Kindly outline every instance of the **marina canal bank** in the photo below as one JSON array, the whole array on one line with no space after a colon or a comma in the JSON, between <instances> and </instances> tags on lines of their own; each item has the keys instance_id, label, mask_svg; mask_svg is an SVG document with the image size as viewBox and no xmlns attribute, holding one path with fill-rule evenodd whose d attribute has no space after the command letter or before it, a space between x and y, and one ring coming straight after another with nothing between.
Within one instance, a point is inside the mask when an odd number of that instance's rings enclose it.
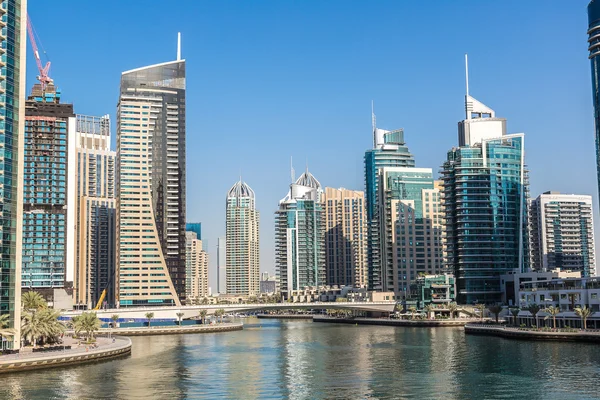
<instances>
[{"instance_id":1,"label":"marina canal bank","mask_svg":"<svg viewBox=\"0 0 600 400\"><path fill-rule=\"evenodd\" d=\"M463 327L468 323L474 321L471 319L438 320L408 320L396 319L374 318L364 318L360 317L352 318L342 318L318 316L313 316L313 322L332 323L366 325L400 326L405 327Z\"/></svg>"},{"instance_id":2,"label":"marina canal bank","mask_svg":"<svg viewBox=\"0 0 600 400\"><path fill-rule=\"evenodd\" d=\"M507 339L528 340L574 342L589 342L600 343L600 331L596 330L592 331L556 329L546 330L534 330L530 328L521 328L480 324L466 324L464 328L465 334L476 335L485 335L501 337Z\"/></svg>"}]
</instances>

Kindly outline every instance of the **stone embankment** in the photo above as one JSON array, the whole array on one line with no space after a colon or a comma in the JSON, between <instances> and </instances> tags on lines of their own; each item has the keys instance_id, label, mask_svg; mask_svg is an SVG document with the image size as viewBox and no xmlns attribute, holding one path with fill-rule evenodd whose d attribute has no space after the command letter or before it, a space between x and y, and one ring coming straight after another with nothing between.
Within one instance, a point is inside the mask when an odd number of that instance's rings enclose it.
<instances>
[{"instance_id":1,"label":"stone embankment","mask_svg":"<svg viewBox=\"0 0 600 400\"><path fill-rule=\"evenodd\" d=\"M471 319L425 320L409 320L395 319L373 318L339 318L331 317L315 316L312 322L320 322L339 323L363 325L380 325L393 326L416 327L461 327L472 321Z\"/></svg>"},{"instance_id":2,"label":"stone embankment","mask_svg":"<svg viewBox=\"0 0 600 400\"><path fill-rule=\"evenodd\" d=\"M48 352L34 352L0 356L0 374L32 370L67 366L111 359L128 355L131 353L132 344L130 339L125 337L116 337L109 339L98 339L98 346L94 347L82 345L71 349Z\"/></svg>"},{"instance_id":3,"label":"stone embankment","mask_svg":"<svg viewBox=\"0 0 600 400\"><path fill-rule=\"evenodd\" d=\"M310 319L308 320L313 319L314 315L310 314L257 314L256 317L260 319Z\"/></svg>"},{"instance_id":4,"label":"stone embankment","mask_svg":"<svg viewBox=\"0 0 600 400\"><path fill-rule=\"evenodd\" d=\"M103 334L115 334L127 336L144 336L157 335L180 334L205 333L223 332L243 330L243 323L220 323L218 324L208 325L176 326L172 326L166 327L162 326L139 327L131 328L111 328L103 329L99 332Z\"/></svg>"},{"instance_id":5,"label":"stone embankment","mask_svg":"<svg viewBox=\"0 0 600 400\"><path fill-rule=\"evenodd\" d=\"M514 328L494 325L472 324L467 324L465 327L465 334L484 335L497 336L510 339L529 340L556 341L568 341L591 342L600 343L600 331L588 331L578 330L574 331L558 330L540 331L527 328Z\"/></svg>"}]
</instances>

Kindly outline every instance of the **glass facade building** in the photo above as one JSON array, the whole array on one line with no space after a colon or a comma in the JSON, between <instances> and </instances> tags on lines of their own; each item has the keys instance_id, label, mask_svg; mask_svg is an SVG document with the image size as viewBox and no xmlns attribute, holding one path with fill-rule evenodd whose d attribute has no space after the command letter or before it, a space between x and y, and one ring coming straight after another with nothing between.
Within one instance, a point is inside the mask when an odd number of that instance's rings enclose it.
<instances>
[{"instance_id":1,"label":"glass facade building","mask_svg":"<svg viewBox=\"0 0 600 400\"><path fill-rule=\"evenodd\" d=\"M186 231L189 232L195 232L196 234L197 240L202 240L201 229L201 223L186 223Z\"/></svg>"},{"instance_id":2,"label":"glass facade building","mask_svg":"<svg viewBox=\"0 0 600 400\"><path fill-rule=\"evenodd\" d=\"M595 135L596 160L597 162L598 189L600 192L600 0L592 0L588 6L588 43L589 57L591 65L593 103L594 109Z\"/></svg>"},{"instance_id":3,"label":"glass facade building","mask_svg":"<svg viewBox=\"0 0 600 400\"><path fill-rule=\"evenodd\" d=\"M43 292L55 288L71 287L73 280L73 249L68 242L68 236L74 234L68 229L69 223L68 174L69 144L70 136L74 134L75 115L73 111L73 105L60 103L61 94L53 84L48 84L43 91L41 84L35 84L31 94L26 102L23 191L23 226L22 287Z\"/></svg>"},{"instance_id":4,"label":"glass facade building","mask_svg":"<svg viewBox=\"0 0 600 400\"><path fill-rule=\"evenodd\" d=\"M9 314L8 327L15 330L16 334L8 340L0 342L1 347L17 349L20 347L20 315L22 251L21 247L23 194L22 190L25 96L26 0L6 0L0 3L0 59L3 63L0 67L0 133L0 314Z\"/></svg>"},{"instance_id":5,"label":"glass facade building","mask_svg":"<svg viewBox=\"0 0 600 400\"><path fill-rule=\"evenodd\" d=\"M448 268L454 271L457 287L457 301L462 304L483 303L495 303L501 301L500 275L516 270L523 272L527 270L527 216L528 180L524 162L524 134L514 134L492 139L484 139L472 145L453 149L448 152L447 160L442 166L444 206L446 225L445 246Z\"/></svg>"},{"instance_id":6,"label":"glass facade building","mask_svg":"<svg viewBox=\"0 0 600 400\"><path fill-rule=\"evenodd\" d=\"M326 284L325 235L325 213L322 201L323 192L320 183L307 171L290 185L290 190L287 196L279 202L279 208L275 215L276 267L276 276L279 283L283 300L292 298L294 291L301 291L310 287L317 288Z\"/></svg>"},{"instance_id":7,"label":"glass facade building","mask_svg":"<svg viewBox=\"0 0 600 400\"><path fill-rule=\"evenodd\" d=\"M374 148L366 151L364 158L365 170L365 200L368 235L367 246L368 286L369 290L382 290L383 286L382 277L380 248L381 248L379 215L377 199L379 186L378 177L378 171L384 167L415 167L414 157L410 152L404 141L404 130L389 131L373 127Z\"/></svg>"},{"instance_id":8,"label":"glass facade building","mask_svg":"<svg viewBox=\"0 0 600 400\"><path fill-rule=\"evenodd\" d=\"M186 173L186 137L185 60L178 60L122 72L117 118L117 242L118 300L121 307L153 305L179 305L185 301L186 239Z\"/></svg>"}]
</instances>

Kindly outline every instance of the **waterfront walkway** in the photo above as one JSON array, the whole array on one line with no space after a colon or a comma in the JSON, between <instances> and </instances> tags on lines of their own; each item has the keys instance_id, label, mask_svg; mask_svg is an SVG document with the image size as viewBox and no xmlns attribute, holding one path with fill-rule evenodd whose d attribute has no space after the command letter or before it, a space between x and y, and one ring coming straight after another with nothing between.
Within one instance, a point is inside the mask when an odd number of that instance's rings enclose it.
<instances>
[{"instance_id":1,"label":"waterfront walkway","mask_svg":"<svg viewBox=\"0 0 600 400\"><path fill-rule=\"evenodd\" d=\"M368 325L404 326L405 327L460 327L464 326L468 323L474 321L474 319L447 319L425 320L409 320L397 319L375 318L363 318L359 317L353 318L341 318L321 316L313 316L313 322L343 323L347 324Z\"/></svg>"},{"instance_id":2,"label":"waterfront walkway","mask_svg":"<svg viewBox=\"0 0 600 400\"><path fill-rule=\"evenodd\" d=\"M4 373L61 366L84 363L103 359L107 359L117 357L131 353L131 340L125 337L103 338L97 338L96 346L92 345L78 344L80 341L65 336L64 341L65 350L61 350L42 352L33 352L28 349L22 349L20 353L0 356L0 374ZM73 346L67 350L68 346Z\"/></svg>"},{"instance_id":3,"label":"waterfront walkway","mask_svg":"<svg viewBox=\"0 0 600 400\"><path fill-rule=\"evenodd\" d=\"M146 336L155 335L178 334L207 333L225 332L232 331L243 330L243 323L216 323L218 324L207 325L203 325L161 326L140 327L118 328L109 328L101 329L100 333L113 335L114 334L128 336Z\"/></svg>"},{"instance_id":4,"label":"waterfront walkway","mask_svg":"<svg viewBox=\"0 0 600 400\"><path fill-rule=\"evenodd\" d=\"M465 334L474 334L496 336L510 339L533 340L556 341L576 341L600 343L600 330L588 330L560 329L540 330L529 328L522 328L482 324L467 324L465 327Z\"/></svg>"}]
</instances>

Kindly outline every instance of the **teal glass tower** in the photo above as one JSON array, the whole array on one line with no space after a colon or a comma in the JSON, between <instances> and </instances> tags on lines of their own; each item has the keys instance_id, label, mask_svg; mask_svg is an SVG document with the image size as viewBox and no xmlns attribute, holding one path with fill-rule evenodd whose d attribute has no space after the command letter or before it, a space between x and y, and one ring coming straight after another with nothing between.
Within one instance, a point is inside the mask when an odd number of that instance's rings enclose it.
<instances>
[{"instance_id":1,"label":"teal glass tower","mask_svg":"<svg viewBox=\"0 0 600 400\"><path fill-rule=\"evenodd\" d=\"M367 250L368 278L368 289L373 290L383 290L381 266L381 248L379 215L377 203L378 189L378 171L385 167L415 167L414 157L410 152L404 141L404 133L403 129L389 131L377 128L375 116L373 112L373 148L365 152L364 160L365 170L365 199L368 235Z\"/></svg>"},{"instance_id":2,"label":"teal glass tower","mask_svg":"<svg viewBox=\"0 0 600 400\"><path fill-rule=\"evenodd\" d=\"M26 0L7 0L0 3L0 55L3 65L0 69L0 87L2 94L0 98L0 257L0 315L9 314L7 328L14 330L15 334L7 340L0 341L0 347L5 348L16 349L20 347L21 252L23 195L22 191L25 95Z\"/></svg>"},{"instance_id":3,"label":"teal glass tower","mask_svg":"<svg viewBox=\"0 0 600 400\"><path fill-rule=\"evenodd\" d=\"M307 171L292 184L286 197L279 202L279 208L275 215L276 265L276 272L283 300L288 300L297 293L311 287L315 288L326 284L325 235L325 214L323 204L323 193L321 185L313 175Z\"/></svg>"},{"instance_id":4,"label":"teal glass tower","mask_svg":"<svg viewBox=\"0 0 600 400\"><path fill-rule=\"evenodd\" d=\"M523 272L527 270L527 238L526 233L527 215L528 181L524 163L524 134L514 134L492 139L484 139L480 142L450 150L443 165L444 203L446 226L445 248L448 268L454 271L457 285L457 301L461 304L496 303L501 301L500 275L517 270Z\"/></svg>"},{"instance_id":5,"label":"teal glass tower","mask_svg":"<svg viewBox=\"0 0 600 400\"><path fill-rule=\"evenodd\" d=\"M594 109L595 135L595 143L597 166L598 188L600 192L600 0L592 0L588 6L588 43L589 57L591 65L593 103Z\"/></svg>"}]
</instances>

